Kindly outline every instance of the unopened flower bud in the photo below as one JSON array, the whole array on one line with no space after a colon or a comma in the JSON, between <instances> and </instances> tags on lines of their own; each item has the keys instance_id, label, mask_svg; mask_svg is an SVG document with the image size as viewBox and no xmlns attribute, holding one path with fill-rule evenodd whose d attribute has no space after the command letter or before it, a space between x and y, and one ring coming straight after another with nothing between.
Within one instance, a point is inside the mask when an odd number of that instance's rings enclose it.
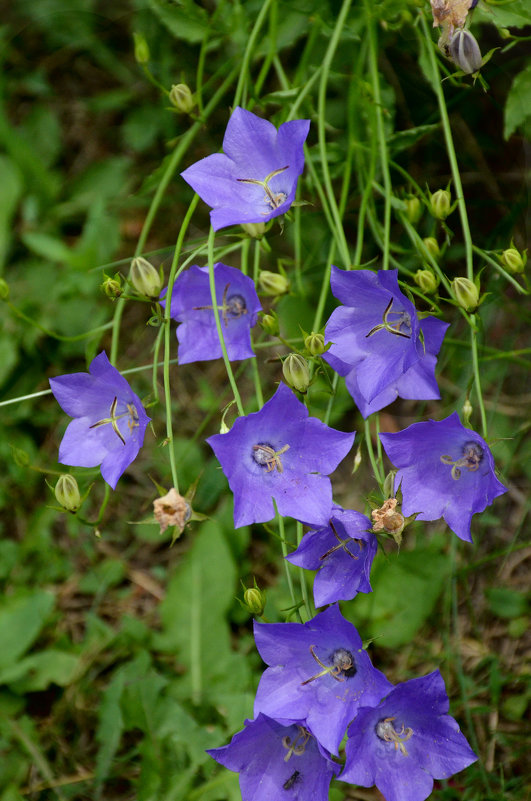
<instances>
[{"instance_id":1,"label":"unopened flower bud","mask_svg":"<svg viewBox=\"0 0 531 801\"><path fill-rule=\"evenodd\" d=\"M405 526L405 519L403 515L396 510L397 502L396 498L391 498L386 500L380 509L373 510L371 514L373 521L373 531L379 531L384 530L392 536L399 546L402 540L402 533Z\"/></svg>"},{"instance_id":2,"label":"unopened flower bud","mask_svg":"<svg viewBox=\"0 0 531 801\"><path fill-rule=\"evenodd\" d=\"M152 264L142 257L137 257L132 260L129 279L133 286L139 294L149 297L158 298L162 287L162 281L159 273Z\"/></svg>"},{"instance_id":3,"label":"unopened flower bud","mask_svg":"<svg viewBox=\"0 0 531 801\"><path fill-rule=\"evenodd\" d=\"M244 592L244 605L253 616L260 617L262 616L265 608L266 600L266 594L260 590L257 586L248 588Z\"/></svg>"},{"instance_id":4,"label":"unopened flower bud","mask_svg":"<svg viewBox=\"0 0 531 801\"><path fill-rule=\"evenodd\" d=\"M170 102L181 112L187 114L195 107L195 101L193 95L187 84L180 83L176 85L172 85L169 95Z\"/></svg>"},{"instance_id":5,"label":"unopened flower bud","mask_svg":"<svg viewBox=\"0 0 531 801\"><path fill-rule=\"evenodd\" d=\"M436 219L444 220L451 213L451 194L449 190L440 189L430 195L430 206L431 212Z\"/></svg>"},{"instance_id":6,"label":"unopened flower bud","mask_svg":"<svg viewBox=\"0 0 531 801\"><path fill-rule=\"evenodd\" d=\"M289 280L283 275L279 273L275 273L268 271L260 271L258 279L259 286L261 293L270 296L276 296L284 294L288 292L290 287Z\"/></svg>"},{"instance_id":7,"label":"unopened flower bud","mask_svg":"<svg viewBox=\"0 0 531 801\"><path fill-rule=\"evenodd\" d=\"M473 311L477 308L479 301L479 292L477 287L469 278L459 277L452 281L451 287L455 299L460 306L467 311Z\"/></svg>"},{"instance_id":8,"label":"unopened flower bud","mask_svg":"<svg viewBox=\"0 0 531 801\"><path fill-rule=\"evenodd\" d=\"M70 474L62 474L57 481L54 492L58 503L66 510L70 512L75 512L81 504L81 497L76 479Z\"/></svg>"},{"instance_id":9,"label":"unopened flower bud","mask_svg":"<svg viewBox=\"0 0 531 801\"><path fill-rule=\"evenodd\" d=\"M356 452L353 464L352 474L355 474L361 465L362 463L362 459L361 446L359 446Z\"/></svg>"},{"instance_id":10,"label":"unopened flower bud","mask_svg":"<svg viewBox=\"0 0 531 801\"><path fill-rule=\"evenodd\" d=\"M414 280L424 294L431 294L435 292L439 284L439 279L433 271L429 269L424 269L420 270L417 270L414 276Z\"/></svg>"},{"instance_id":11,"label":"unopened flower bud","mask_svg":"<svg viewBox=\"0 0 531 801\"><path fill-rule=\"evenodd\" d=\"M467 397L463 405L462 413L463 415L463 423L467 428L470 423L470 419L473 412L473 408L471 403L468 397Z\"/></svg>"},{"instance_id":12,"label":"unopened flower bud","mask_svg":"<svg viewBox=\"0 0 531 801\"><path fill-rule=\"evenodd\" d=\"M135 59L139 64L143 64L147 63L150 59L150 54L149 47L145 38L143 34L135 32L133 33L134 43L134 51Z\"/></svg>"},{"instance_id":13,"label":"unopened flower bud","mask_svg":"<svg viewBox=\"0 0 531 801\"><path fill-rule=\"evenodd\" d=\"M325 344L325 340L323 335L318 333L313 332L305 338L304 343L305 347L309 353L313 356L317 356L322 354L326 351Z\"/></svg>"},{"instance_id":14,"label":"unopened flower bud","mask_svg":"<svg viewBox=\"0 0 531 801\"><path fill-rule=\"evenodd\" d=\"M306 392L310 383L310 372L308 362L300 354L290 353L283 362L282 368L284 377L288 385L302 393Z\"/></svg>"},{"instance_id":15,"label":"unopened flower bud","mask_svg":"<svg viewBox=\"0 0 531 801\"><path fill-rule=\"evenodd\" d=\"M527 250L522 254L514 247L504 250L499 259L502 265L511 273L518 274L523 272L527 261Z\"/></svg>"},{"instance_id":16,"label":"unopened flower bud","mask_svg":"<svg viewBox=\"0 0 531 801\"><path fill-rule=\"evenodd\" d=\"M115 299L121 296L123 292L122 284L118 275L113 278L106 276L101 286L102 291L106 294L106 296L112 299Z\"/></svg>"},{"instance_id":17,"label":"unopened flower bud","mask_svg":"<svg viewBox=\"0 0 531 801\"><path fill-rule=\"evenodd\" d=\"M414 224L419 221L419 220L422 215L422 206L420 201L418 197L409 197L404 200L405 205L406 203L405 215L410 222Z\"/></svg>"},{"instance_id":18,"label":"unopened flower bud","mask_svg":"<svg viewBox=\"0 0 531 801\"><path fill-rule=\"evenodd\" d=\"M245 223L241 224L241 226L247 234L251 237L255 239L260 239L266 231L266 224L263 222L259 222L257 223Z\"/></svg>"},{"instance_id":19,"label":"unopened flower bud","mask_svg":"<svg viewBox=\"0 0 531 801\"><path fill-rule=\"evenodd\" d=\"M432 257L437 260L440 256L441 251L438 243L435 237L425 237L423 240L424 245Z\"/></svg>"},{"instance_id":20,"label":"unopened flower bud","mask_svg":"<svg viewBox=\"0 0 531 801\"><path fill-rule=\"evenodd\" d=\"M4 301L8 299L10 293L9 286L5 280L6 279L0 278L0 300Z\"/></svg>"},{"instance_id":21,"label":"unopened flower bud","mask_svg":"<svg viewBox=\"0 0 531 801\"><path fill-rule=\"evenodd\" d=\"M482 67L482 58L478 43L473 35L469 30L459 29L453 35L449 43L449 55L452 60L464 73L469 74L477 72Z\"/></svg>"},{"instance_id":22,"label":"unopened flower bud","mask_svg":"<svg viewBox=\"0 0 531 801\"><path fill-rule=\"evenodd\" d=\"M271 313L262 315L260 319L260 325L265 332L273 336L279 335L279 326L278 317L275 312Z\"/></svg>"}]
</instances>

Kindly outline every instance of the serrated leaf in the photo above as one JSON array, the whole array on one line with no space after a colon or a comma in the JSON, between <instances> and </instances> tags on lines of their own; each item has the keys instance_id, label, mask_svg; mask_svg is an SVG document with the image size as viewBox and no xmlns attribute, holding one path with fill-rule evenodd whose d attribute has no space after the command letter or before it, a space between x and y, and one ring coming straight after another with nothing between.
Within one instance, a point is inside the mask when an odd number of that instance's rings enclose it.
<instances>
[{"instance_id":1,"label":"serrated leaf","mask_svg":"<svg viewBox=\"0 0 531 801\"><path fill-rule=\"evenodd\" d=\"M509 91L505 107L504 118L504 138L507 139L511 136L513 132L527 120L531 118L531 62L525 69L516 76Z\"/></svg>"}]
</instances>

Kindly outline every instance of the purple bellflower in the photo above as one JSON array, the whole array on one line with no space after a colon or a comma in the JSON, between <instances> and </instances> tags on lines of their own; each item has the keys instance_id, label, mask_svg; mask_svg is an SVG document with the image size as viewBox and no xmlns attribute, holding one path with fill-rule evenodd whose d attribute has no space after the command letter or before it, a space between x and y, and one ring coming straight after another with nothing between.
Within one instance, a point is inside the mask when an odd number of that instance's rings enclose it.
<instances>
[{"instance_id":1,"label":"purple bellflower","mask_svg":"<svg viewBox=\"0 0 531 801\"><path fill-rule=\"evenodd\" d=\"M401 432L381 434L380 439L391 462L399 469L395 478L395 493L400 484L403 498L402 513L406 516L418 514L418 520L435 520L442 517L460 539L472 542L470 527L472 515L485 509L498 496L506 492L506 487L495 477L494 462L490 449L480 435L460 424L459 415L455 412L443 421L432 420L413 424Z\"/></svg>"},{"instance_id":2,"label":"purple bellflower","mask_svg":"<svg viewBox=\"0 0 531 801\"><path fill-rule=\"evenodd\" d=\"M70 466L91 467L101 465L101 473L105 481L114 489L121 475L136 457L143 443L146 428L149 421L141 402L128 383L110 363L105 352L101 352L90 364L88 373L76 373L50 378L51 390L63 410L73 418L67 428L59 449L59 462Z\"/></svg>"},{"instance_id":3,"label":"purple bellflower","mask_svg":"<svg viewBox=\"0 0 531 801\"><path fill-rule=\"evenodd\" d=\"M377 539L370 530L372 526L371 521L364 515L352 510L344 510L338 506L334 506L328 524L322 528L306 533L297 549L285 558L292 563L310 570L317 570L313 588L315 605L319 607L341 600L349 600L355 597L358 592L372 592L369 578L372 562L377 550Z\"/></svg>"},{"instance_id":4,"label":"purple bellflower","mask_svg":"<svg viewBox=\"0 0 531 801\"><path fill-rule=\"evenodd\" d=\"M238 527L271 520L275 516L274 499L280 514L314 525L326 525L332 506L332 490L329 475L346 455L352 446L355 434L343 433L329 427L316 418L308 416L308 410L285 384L280 384L274 396L257 412L236 419L232 427L227 433L215 435L207 439L222 467L234 496L234 525Z\"/></svg>"},{"instance_id":5,"label":"purple bellflower","mask_svg":"<svg viewBox=\"0 0 531 801\"><path fill-rule=\"evenodd\" d=\"M315 801L328 801L330 780L339 773L339 765L332 761L329 754L316 740L308 729L300 725L285 726L260 713L254 721L246 721L244 730L235 734L229 745L207 751L216 761L233 771L240 773L239 781L243 801L306 801L310 798Z\"/></svg>"},{"instance_id":6,"label":"purple bellflower","mask_svg":"<svg viewBox=\"0 0 531 801\"><path fill-rule=\"evenodd\" d=\"M277 129L272 123L240 107L236 107L229 120L223 140L223 153L212 154L193 164L181 173L182 177L212 209L210 214L212 227L216 231L225 227L237 224L266 222L285 213L294 201L298 178L304 169L303 145L309 130L310 120L295 120L284 123Z\"/></svg>"},{"instance_id":7,"label":"purple bellflower","mask_svg":"<svg viewBox=\"0 0 531 801\"><path fill-rule=\"evenodd\" d=\"M181 324L177 329L177 337L179 342L178 357L180 364L220 358L222 353L215 321L210 290L208 266L203 267L193 266L178 277L173 288L171 306L171 317ZM217 302L229 361L255 357L251 345L250 329L256 324L257 314L262 308L251 279L236 269L221 263L215 263L214 270ZM161 305L165 306L166 301L161 299Z\"/></svg>"},{"instance_id":8,"label":"purple bellflower","mask_svg":"<svg viewBox=\"0 0 531 801\"><path fill-rule=\"evenodd\" d=\"M409 399L438 399L440 395L435 377L436 356L440 348L448 325L432 316L419 320L414 306L400 290L398 284L398 270L372 272L368 270L344 271L332 266L331 285L333 293L343 304L332 313L325 330L325 339L333 343L323 357L339 375L346 376L346 386L364 418L390 404L398 396Z\"/></svg>"},{"instance_id":9,"label":"purple bellflower","mask_svg":"<svg viewBox=\"0 0 531 801\"><path fill-rule=\"evenodd\" d=\"M455 720L448 715L449 703L443 680L438 670L428 675L399 684L375 708L362 707L349 728L346 749L346 764L340 780L368 788L375 784L387 801L424 801L431 793L434 779L448 778L477 760Z\"/></svg>"},{"instance_id":10,"label":"purple bellflower","mask_svg":"<svg viewBox=\"0 0 531 801\"><path fill-rule=\"evenodd\" d=\"M292 623L254 624L255 641L262 659L270 666L264 673L260 681L255 702L255 716L261 712L286 723L305 722L322 745L329 751L336 754L349 723L355 716L360 705L375 705L388 693L392 686L383 674L372 666L370 659L354 626L343 618L335 604L304 624Z\"/></svg>"}]
</instances>

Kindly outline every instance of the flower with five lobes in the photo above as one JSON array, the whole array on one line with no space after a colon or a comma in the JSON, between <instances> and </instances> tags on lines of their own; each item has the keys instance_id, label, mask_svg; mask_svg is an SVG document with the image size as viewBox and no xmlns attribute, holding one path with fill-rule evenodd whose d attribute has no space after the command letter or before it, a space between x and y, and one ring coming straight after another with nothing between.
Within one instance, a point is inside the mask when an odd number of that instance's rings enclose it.
<instances>
[{"instance_id":1,"label":"flower with five lobes","mask_svg":"<svg viewBox=\"0 0 531 801\"><path fill-rule=\"evenodd\" d=\"M340 768L330 757L329 753L320 745L304 725L296 724L286 726L260 713L254 721L246 720L244 729L236 734L228 745L206 751L216 760L230 770L238 772L242 797L242 801L279 801L284 798L294 801L328 801L330 780L338 774Z\"/></svg>"},{"instance_id":2,"label":"flower with five lobes","mask_svg":"<svg viewBox=\"0 0 531 801\"><path fill-rule=\"evenodd\" d=\"M398 270L372 272L368 270L343 271L332 266L331 285L333 293L343 304L332 313L325 330L326 340L333 343L323 357L339 375L346 376L347 387L364 418L388 405L398 396L408 399L438 399L440 395L435 377L436 356L441 346L448 325L432 316L419 320L414 306L398 287Z\"/></svg>"},{"instance_id":3,"label":"flower with five lobes","mask_svg":"<svg viewBox=\"0 0 531 801\"><path fill-rule=\"evenodd\" d=\"M179 342L178 357L180 364L221 358L222 352L215 321L209 282L209 266L201 267L194 265L177 277L172 292L171 317L181 324L177 329L177 337ZM233 361L255 356L251 346L250 329L256 324L258 312L262 309L252 280L236 269L221 263L215 263L214 270L217 303L229 360ZM164 298L160 303L165 308L166 302ZM166 294L166 288L161 295Z\"/></svg>"},{"instance_id":4,"label":"flower with five lobes","mask_svg":"<svg viewBox=\"0 0 531 801\"><path fill-rule=\"evenodd\" d=\"M437 669L429 675L399 684L376 706L360 708L349 729L346 747L346 764L339 780L365 787L376 785L387 801L424 801L431 793L434 779L445 779L462 770L477 760L455 720L448 715L449 703L442 677Z\"/></svg>"},{"instance_id":5,"label":"flower with five lobes","mask_svg":"<svg viewBox=\"0 0 531 801\"><path fill-rule=\"evenodd\" d=\"M228 226L247 223L264 223L287 212L294 200L298 179L304 168L303 145L309 130L310 120L295 120L284 123L277 129L272 123L240 107L236 107L229 120L223 140L223 152L210 155L193 164L181 173L182 177L212 209L210 214L212 227L215 231Z\"/></svg>"},{"instance_id":6,"label":"flower with five lobes","mask_svg":"<svg viewBox=\"0 0 531 801\"><path fill-rule=\"evenodd\" d=\"M257 648L263 660L269 665L262 677L257 691L254 710L255 716L261 712L285 723L304 723L328 752L337 754L339 746L348 726L362 705L376 705L393 687L381 672L373 667L355 627L343 617L335 604L305 623L278 623L266 624L254 622L254 633Z\"/></svg>"},{"instance_id":7,"label":"flower with five lobes","mask_svg":"<svg viewBox=\"0 0 531 801\"><path fill-rule=\"evenodd\" d=\"M415 514L419 520L435 520L442 517L460 539L472 542L470 528L472 515L481 512L507 489L495 476L493 456L486 443L479 434L461 424L458 414L454 413L442 421L432 420L416 423L397 433L384 433L379 436L390 460L398 469L394 482L395 492L401 487L402 495L402 512L406 517Z\"/></svg>"},{"instance_id":8,"label":"flower with five lobes","mask_svg":"<svg viewBox=\"0 0 531 801\"><path fill-rule=\"evenodd\" d=\"M228 433L214 435L207 439L222 467L234 496L234 527L269 521L275 516L274 499L281 516L288 516L315 526L327 524L332 506L332 490L329 475L346 455L352 446L355 434L344 433L328 427L316 418L308 416L308 410L285 384L280 384L274 396L257 412L236 419Z\"/></svg>"},{"instance_id":9,"label":"flower with five lobes","mask_svg":"<svg viewBox=\"0 0 531 801\"><path fill-rule=\"evenodd\" d=\"M358 592L371 592L370 577L371 566L377 550L377 541L375 536L370 530L372 524L366 516L353 510L346 510L334 505L327 525L320 529L306 532L297 550L285 557L291 563L310 570L317 570L313 588L315 605L319 607L341 600L349 600L355 597Z\"/></svg>"},{"instance_id":10,"label":"flower with five lobes","mask_svg":"<svg viewBox=\"0 0 531 801\"><path fill-rule=\"evenodd\" d=\"M90 362L89 373L82 372L64 375L50 379L51 390L63 410L73 418L67 428L59 449L59 462L70 466L89 467L101 466L101 473L105 481L114 489L121 475L136 457L143 443L146 427L150 420L147 416L140 400L116 368L111 365L104 350Z\"/></svg>"}]
</instances>

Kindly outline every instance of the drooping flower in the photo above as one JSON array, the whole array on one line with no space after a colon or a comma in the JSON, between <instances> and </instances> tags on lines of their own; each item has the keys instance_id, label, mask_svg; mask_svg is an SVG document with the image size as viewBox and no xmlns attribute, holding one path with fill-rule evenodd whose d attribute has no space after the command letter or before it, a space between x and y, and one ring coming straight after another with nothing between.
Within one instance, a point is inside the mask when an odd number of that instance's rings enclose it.
<instances>
[{"instance_id":1,"label":"drooping flower","mask_svg":"<svg viewBox=\"0 0 531 801\"><path fill-rule=\"evenodd\" d=\"M210 216L214 230L237 224L266 222L285 213L294 201L298 178L302 173L304 165L303 145L309 130L310 120L295 120L284 123L277 129L272 123L240 107L236 107L229 120L223 140L223 153L212 154L191 165L180 174L194 190L212 209Z\"/></svg>"},{"instance_id":2,"label":"drooping flower","mask_svg":"<svg viewBox=\"0 0 531 801\"><path fill-rule=\"evenodd\" d=\"M178 357L180 364L220 358L222 353L215 321L209 282L208 267L193 266L177 277L173 288L171 306L171 317L181 324L177 329L177 337L179 342ZM214 270L217 302L229 361L255 357L251 345L250 329L256 324L258 312L262 309L252 280L236 269L221 263L215 263ZM163 298L160 305L165 306L166 302Z\"/></svg>"},{"instance_id":3,"label":"drooping flower","mask_svg":"<svg viewBox=\"0 0 531 801\"><path fill-rule=\"evenodd\" d=\"M400 290L396 270L372 272L368 270L344 271L332 266L331 285L333 293L343 304L332 313L325 330L326 340L333 343L323 357L339 374L346 377L346 385L364 418L383 408L399 396L408 399L436 399L440 397L435 375L436 356L440 348L448 324L430 316L420 321L414 306Z\"/></svg>"},{"instance_id":4,"label":"drooping flower","mask_svg":"<svg viewBox=\"0 0 531 801\"><path fill-rule=\"evenodd\" d=\"M254 624L255 641L261 657L269 666L261 678L255 701L255 716L261 712L286 723L304 721L322 745L332 753L336 753L349 723L355 716L359 705L376 705L392 686L383 674L373 667L355 627L343 618L337 606L332 606L304 624L292 623Z\"/></svg>"},{"instance_id":5,"label":"drooping flower","mask_svg":"<svg viewBox=\"0 0 531 801\"><path fill-rule=\"evenodd\" d=\"M215 760L229 769L239 773L242 801L279 801L283 799L294 801L306 801L310 798L316 801L328 801L330 780L339 773L339 766L330 759L330 755L316 740L304 725L297 724L285 726L263 714L259 714L254 721L247 720L243 730L234 735L229 745L207 751Z\"/></svg>"},{"instance_id":6,"label":"drooping flower","mask_svg":"<svg viewBox=\"0 0 531 801\"><path fill-rule=\"evenodd\" d=\"M506 492L506 488L497 478L494 471L494 462L490 449L480 435L460 424L459 415L455 412L444 420L415 423L401 432L381 434L380 438L387 454L394 465L399 468L395 478L395 491L401 486L403 500L402 511L405 516L418 514L418 520L435 520L442 517L459 538L472 542L470 527L472 515L483 511L498 496Z\"/></svg>"},{"instance_id":7,"label":"drooping flower","mask_svg":"<svg viewBox=\"0 0 531 801\"><path fill-rule=\"evenodd\" d=\"M319 607L341 600L349 600L355 597L358 592L371 592L370 571L377 548L377 539L371 531L371 521L364 515L352 510L344 510L338 506L334 506L328 524L322 528L306 533L297 549L286 557L291 563L310 570L317 570L313 588L315 605Z\"/></svg>"},{"instance_id":8,"label":"drooping flower","mask_svg":"<svg viewBox=\"0 0 531 801\"><path fill-rule=\"evenodd\" d=\"M91 467L101 465L101 473L105 481L114 489L121 475L136 457L143 443L146 428L149 421L141 402L126 380L110 363L104 351L93 359L89 367L89 373L75 373L60 376L50 379L51 390L63 410L73 418L67 428L59 449L59 462L70 466Z\"/></svg>"},{"instance_id":9,"label":"drooping flower","mask_svg":"<svg viewBox=\"0 0 531 801\"><path fill-rule=\"evenodd\" d=\"M364 787L376 785L387 801L424 801L431 793L434 779L445 779L462 770L477 760L455 720L448 715L449 703L443 680L438 670L428 675L399 684L375 708L361 707L349 728L346 749L346 764L340 780Z\"/></svg>"},{"instance_id":10,"label":"drooping flower","mask_svg":"<svg viewBox=\"0 0 531 801\"><path fill-rule=\"evenodd\" d=\"M280 384L275 394L259 411L237 419L227 433L215 435L207 439L222 467L234 496L234 522L237 527L270 520L275 516L273 498L281 515L289 516L310 524L326 525L332 506L332 493L329 475L346 455L352 446L355 434L343 433L329 427L316 418L308 416L308 410L285 384Z\"/></svg>"}]
</instances>

